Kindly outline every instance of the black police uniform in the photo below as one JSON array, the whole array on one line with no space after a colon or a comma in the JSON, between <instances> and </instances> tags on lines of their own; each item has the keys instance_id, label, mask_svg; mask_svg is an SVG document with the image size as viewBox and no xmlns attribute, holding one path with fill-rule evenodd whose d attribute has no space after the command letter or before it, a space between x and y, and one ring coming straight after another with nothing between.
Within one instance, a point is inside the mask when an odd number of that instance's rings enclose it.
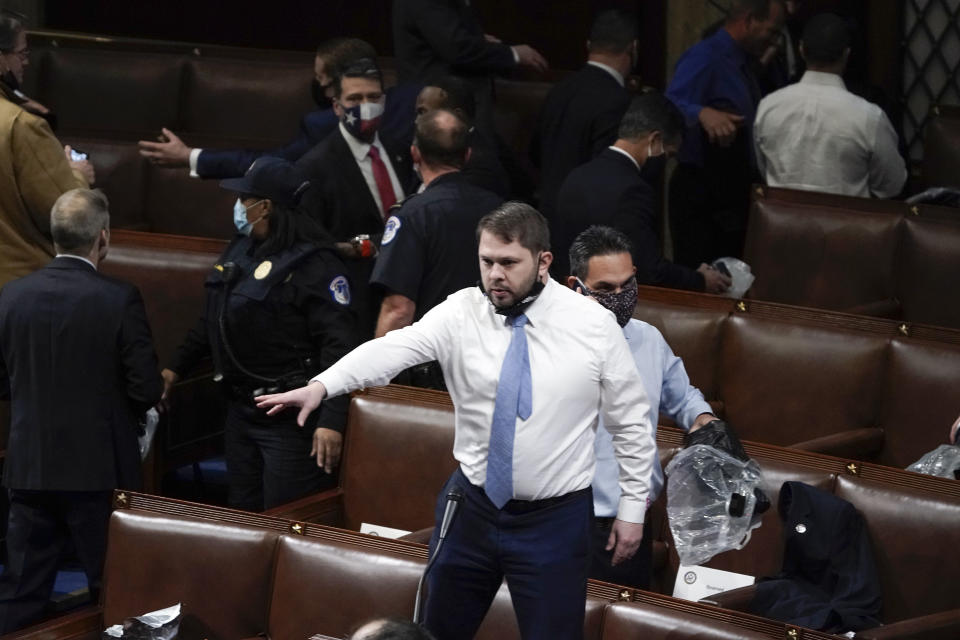
<instances>
[{"instance_id":1,"label":"black police uniform","mask_svg":"<svg viewBox=\"0 0 960 640\"><path fill-rule=\"evenodd\" d=\"M350 308L350 288L345 268L331 249L304 242L265 258L254 258L255 240L239 235L228 247L206 279L207 298L204 313L179 348L169 368L183 377L205 356L212 356L216 375L230 399L225 431L230 506L258 512L335 485L335 476L324 473L310 453L314 428L323 427L342 432L346 424L348 396L327 400L302 429L296 423L296 409L269 417L252 402L255 395L284 391L304 385L313 376L330 366L357 345L355 315Z\"/></svg>"},{"instance_id":2,"label":"black police uniform","mask_svg":"<svg viewBox=\"0 0 960 640\"><path fill-rule=\"evenodd\" d=\"M415 321L454 292L476 284L479 278L476 235L477 224L482 217L503 203L503 199L498 195L472 184L471 179L460 172L451 172L435 178L422 193L407 198L387 221L378 257L370 281L372 285L382 287L389 294L399 294L416 302ZM425 379L417 375L400 381L433 388L444 388L439 368L432 362L431 366L414 368L425 375Z\"/></svg>"}]
</instances>

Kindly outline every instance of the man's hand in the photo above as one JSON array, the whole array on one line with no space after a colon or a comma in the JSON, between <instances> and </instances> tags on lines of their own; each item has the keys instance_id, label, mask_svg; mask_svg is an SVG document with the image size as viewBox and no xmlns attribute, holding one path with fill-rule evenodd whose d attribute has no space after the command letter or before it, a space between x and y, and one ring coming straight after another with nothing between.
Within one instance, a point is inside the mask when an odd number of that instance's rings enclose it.
<instances>
[{"instance_id":1,"label":"man's hand","mask_svg":"<svg viewBox=\"0 0 960 640\"><path fill-rule=\"evenodd\" d=\"M717 269L705 263L701 263L697 271L703 275L705 283L705 292L717 294L725 292L730 286L732 282L731 278L725 275Z\"/></svg>"},{"instance_id":2,"label":"man's hand","mask_svg":"<svg viewBox=\"0 0 960 640\"><path fill-rule=\"evenodd\" d=\"M188 167L191 150L175 133L166 128L162 128L161 141L157 142L142 140L138 142L140 156L148 159L155 164L171 167Z\"/></svg>"},{"instance_id":3,"label":"man's hand","mask_svg":"<svg viewBox=\"0 0 960 640\"><path fill-rule=\"evenodd\" d=\"M511 48L516 52L518 59L518 65L529 68L541 73L545 72L549 68L549 64L545 58L535 49L525 44L515 45Z\"/></svg>"},{"instance_id":4,"label":"man's hand","mask_svg":"<svg viewBox=\"0 0 960 640\"><path fill-rule=\"evenodd\" d=\"M64 152L70 166L74 170L80 173L91 187L95 182L95 171L93 165L87 160L83 160L75 161L71 159L71 153L72 149L70 145L66 145L64 148Z\"/></svg>"},{"instance_id":5,"label":"man's hand","mask_svg":"<svg viewBox=\"0 0 960 640\"><path fill-rule=\"evenodd\" d=\"M501 39L500 39L493 35L489 34L484 34L484 38L487 42L496 43L502 43Z\"/></svg>"},{"instance_id":6,"label":"man's hand","mask_svg":"<svg viewBox=\"0 0 960 640\"><path fill-rule=\"evenodd\" d=\"M639 547L643 534L644 525L640 523L632 523L616 519L613 523L606 547L607 551L614 550L611 565L615 566L633 557Z\"/></svg>"},{"instance_id":7,"label":"man's hand","mask_svg":"<svg viewBox=\"0 0 960 640\"><path fill-rule=\"evenodd\" d=\"M168 411L170 407L170 396L172 387L181 379L177 373L169 369L166 368L161 371L161 376L163 380L163 390L161 398L156 408L160 413L164 413Z\"/></svg>"},{"instance_id":8,"label":"man's hand","mask_svg":"<svg viewBox=\"0 0 960 640\"><path fill-rule=\"evenodd\" d=\"M302 428L305 424L307 417L318 407L326 396L326 390L323 384L317 381L310 383L306 386L283 393L260 396L255 398L258 408L267 409L267 415L274 415L290 407L299 407L300 411L297 417L297 422Z\"/></svg>"},{"instance_id":9,"label":"man's hand","mask_svg":"<svg viewBox=\"0 0 960 640\"><path fill-rule=\"evenodd\" d=\"M314 431L312 448L309 456L316 456L317 466L323 468L326 473L330 474L337 467L340 457L342 449L342 434L334 430L319 427Z\"/></svg>"},{"instance_id":10,"label":"man's hand","mask_svg":"<svg viewBox=\"0 0 960 640\"><path fill-rule=\"evenodd\" d=\"M715 415L711 413L703 413L698 415L689 430L690 433L694 432L706 425L710 422L717 419Z\"/></svg>"},{"instance_id":11,"label":"man's hand","mask_svg":"<svg viewBox=\"0 0 960 640\"><path fill-rule=\"evenodd\" d=\"M738 129L744 122L743 116L722 111L708 107L703 107L699 114L699 120L711 143L716 143L723 147L729 146L735 140Z\"/></svg>"}]
</instances>

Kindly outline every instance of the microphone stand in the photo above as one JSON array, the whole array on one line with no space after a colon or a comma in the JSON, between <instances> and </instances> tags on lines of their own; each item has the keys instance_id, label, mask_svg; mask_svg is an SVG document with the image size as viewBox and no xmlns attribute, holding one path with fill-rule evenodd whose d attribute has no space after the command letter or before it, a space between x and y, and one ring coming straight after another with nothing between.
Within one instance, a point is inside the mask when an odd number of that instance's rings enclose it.
<instances>
[{"instance_id":1,"label":"microphone stand","mask_svg":"<svg viewBox=\"0 0 960 640\"><path fill-rule=\"evenodd\" d=\"M427 576L439 556L445 538L456 514L459 504L463 497L461 490L455 487L448 492L447 501L440 528L437 545L424 570L419 580L416 592L413 619L414 623L421 624L422 606L422 590Z\"/></svg>"}]
</instances>

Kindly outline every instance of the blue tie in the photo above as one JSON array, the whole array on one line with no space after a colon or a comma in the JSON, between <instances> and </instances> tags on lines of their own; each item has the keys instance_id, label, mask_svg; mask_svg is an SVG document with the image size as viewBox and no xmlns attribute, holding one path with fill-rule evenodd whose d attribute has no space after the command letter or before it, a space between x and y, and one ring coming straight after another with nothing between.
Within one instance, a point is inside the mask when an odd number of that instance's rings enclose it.
<instances>
[{"instance_id":1,"label":"blue tie","mask_svg":"<svg viewBox=\"0 0 960 640\"><path fill-rule=\"evenodd\" d=\"M524 326L528 320L524 313L507 319L512 326L512 337L503 362L498 383L489 445L485 491L490 500L499 510L513 497L513 479L512 472L514 439L517 416L523 420L528 419L532 411L532 389L530 365Z\"/></svg>"}]
</instances>

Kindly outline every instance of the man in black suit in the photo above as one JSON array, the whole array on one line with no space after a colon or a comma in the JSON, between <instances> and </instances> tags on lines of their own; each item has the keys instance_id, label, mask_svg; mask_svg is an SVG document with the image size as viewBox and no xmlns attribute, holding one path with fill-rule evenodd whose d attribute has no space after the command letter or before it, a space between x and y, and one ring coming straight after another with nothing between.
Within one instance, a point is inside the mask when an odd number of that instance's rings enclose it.
<instances>
[{"instance_id":1,"label":"man in black suit","mask_svg":"<svg viewBox=\"0 0 960 640\"><path fill-rule=\"evenodd\" d=\"M410 190L413 173L408 148L380 136L378 131L384 109L384 96L381 73L374 60L361 59L344 67L334 82L334 111L340 121L337 129L300 159L295 165L311 182L311 188L304 194L301 207L317 219L338 243L350 274L355 308L360 319L360 337L372 337L380 305L367 288L376 249L391 207L400 202Z\"/></svg>"},{"instance_id":2,"label":"man in black suit","mask_svg":"<svg viewBox=\"0 0 960 640\"><path fill-rule=\"evenodd\" d=\"M624 233L631 240L638 283L718 293L725 291L731 279L704 263L696 270L673 264L662 256L661 221L656 195L645 174L654 179L661 172L668 156L675 153L681 141L685 125L682 114L671 102L659 93L651 92L635 98L621 121L616 142L604 150L593 160L573 171L560 188L554 225L556 262L563 262L556 271L557 275L569 272L566 256L573 241L580 232L592 225L610 226Z\"/></svg>"},{"instance_id":3,"label":"man in black suit","mask_svg":"<svg viewBox=\"0 0 960 640\"><path fill-rule=\"evenodd\" d=\"M112 489L139 489L142 482L138 441L138 418L161 397L162 383L141 296L135 286L97 274L97 268L109 245L109 217L106 198L100 192L76 188L63 194L52 207L50 227L58 256L42 269L6 285L0 293L0 397L10 397L12 417L3 480L11 500L7 534L7 562L0 580L0 634L31 623L42 611L53 589L60 552L68 534L83 565L94 597L100 586Z\"/></svg>"},{"instance_id":4,"label":"man in black suit","mask_svg":"<svg viewBox=\"0 0 960 640\"><path fill-rule=\"evenodd\" d=\"M638 32L636 17L619 10L610 10L599 14L593 25L587 42L588 56L587 64L578 72L555 86L547 96L531 146L532 160L541 170L540 211L551 221L556 210L557 192L570 171L592 159L616 139L618 126L629 104L630 95L625 86L625 80L637 62Z\"/></svg>"}]
</instances>

